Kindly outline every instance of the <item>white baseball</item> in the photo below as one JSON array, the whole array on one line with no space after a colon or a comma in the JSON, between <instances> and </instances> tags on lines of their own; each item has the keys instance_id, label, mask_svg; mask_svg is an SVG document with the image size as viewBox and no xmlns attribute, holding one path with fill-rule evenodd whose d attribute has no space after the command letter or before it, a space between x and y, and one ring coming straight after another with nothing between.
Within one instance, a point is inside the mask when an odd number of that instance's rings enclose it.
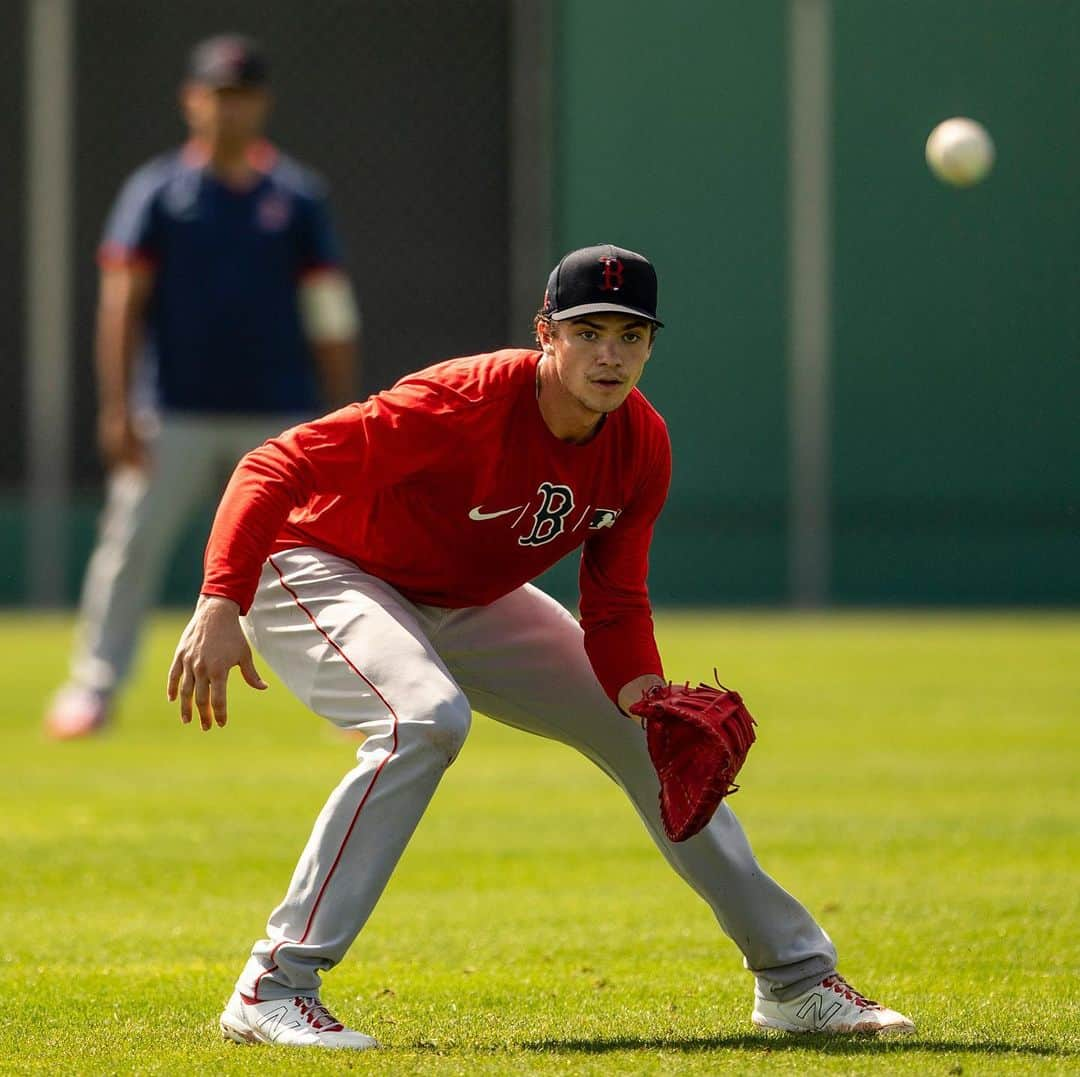
<instances>
[{"instance_id":1,"label":"white baseball","mask_svg":"<svg viewBox=\"0 0 1080 1077\"><path fill-rule=\"evenodd\" d=\"M991 136L981 124L969 118L955 117L941 122L931 133L926 144L926 160L932 172L942 181L957 187L970 187L982 181L992 168L995 158L995 148Z\"/></svg>"}]
</instances>

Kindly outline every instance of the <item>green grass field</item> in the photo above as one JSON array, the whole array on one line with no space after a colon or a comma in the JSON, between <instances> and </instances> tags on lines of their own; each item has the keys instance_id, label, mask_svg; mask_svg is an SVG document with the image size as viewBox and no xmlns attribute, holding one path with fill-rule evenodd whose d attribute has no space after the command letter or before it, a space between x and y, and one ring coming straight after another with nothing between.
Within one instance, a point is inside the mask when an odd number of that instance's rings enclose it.
<instances>
[{"instance_id":1,"label":"green grass field","mask_svg":"<svg viewBox=\"0 0 1080 1077\"><path fill-rule=\"evenodd\" d=\"M482 720L447 776L375 915L345 964L328 976L324 998L340 1016L387 1045L380 1053L330 1056L225 1044L216 1020L248 948L281 893L322 798L351 763L354 747L294 702L278 684L259 696L235 684L229 728L206 735L181 726L164 700L163 680L181 620L157 620L113 732L92 742L54 745L40 736L40 704L64 672L70 621L10 615L0 623L6 687L0 738L9 777L3 788L2 963L6 987L0 1066L3 1073L680 1073L1062 1073L1080 1070L1080 802L1080 616L677 614L658 617L659 635L674 679L706 677L715 663L760 719L760 735L733 802L765 867L817 913L841 949L841 970L863 991L913 1016L921 1031L910 1042L852 1042L759 1035L748 1025L752 980L700 901L668 870L613 785L570 751Z\"/></svg>"}]
</instances>

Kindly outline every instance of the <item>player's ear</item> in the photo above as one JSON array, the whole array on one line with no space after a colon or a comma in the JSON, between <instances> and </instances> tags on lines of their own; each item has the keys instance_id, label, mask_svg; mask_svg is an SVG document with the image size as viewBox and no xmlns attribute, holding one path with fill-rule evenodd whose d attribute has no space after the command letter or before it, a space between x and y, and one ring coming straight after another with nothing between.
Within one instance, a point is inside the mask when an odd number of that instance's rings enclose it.
<instances>
[{"instance_id":1,"label":"player's ear","mask_svg":"<svg viewBox=\"0 0 1080 1077\"><path fill-rule=\"evenodd\" d=\"M178 100L181 113L189 128L193 128L199 125L200 117L200 100L205 94L205 88L198 83L190 80L182 83L178 90Z\"/></svg>"},{"instance_id":2,"label":"player's ear","mask_svg":"<svg viewBox=\"0 0 1080 1077\"><path fill-rule=\"evenodd\" d=\"M552 324L546 319L538 316L535 325L537 340L543 353L549 354L552 350Z\"/></svg>"}]
</instances>

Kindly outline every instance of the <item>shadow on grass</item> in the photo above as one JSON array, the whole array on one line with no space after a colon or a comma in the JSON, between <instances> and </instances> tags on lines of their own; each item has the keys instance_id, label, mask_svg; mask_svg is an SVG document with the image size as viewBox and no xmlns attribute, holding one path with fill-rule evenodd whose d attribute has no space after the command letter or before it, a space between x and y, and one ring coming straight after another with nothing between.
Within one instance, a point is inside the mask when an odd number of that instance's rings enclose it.
<instances>
[{"instance_id":1,"label":"shadow on grass","mask_svg":"<svg viewBox=\"0 0 1080 1077\"><path fill-rule=\"evenodd\" d=\"M792 1037L775 1037L763 1035L746 1034L733 1036L697 1037L623 1037L584 1039L553 1039L523 1042L522 1049L536 1052L593 1054L642 1049L679 1051L688 1053L727 1049L739 1049L763 1054L811 1049L818 1053L839 1055L918 1052L941 1053L967 1053L985 1055L1018 1055L1067 1057L1075 1054L1073 1050L1037 1044L930 1040L917 1037L864 1037L838 1038L834 1036L809 1034Z\"/></svg>"}]
</instances>

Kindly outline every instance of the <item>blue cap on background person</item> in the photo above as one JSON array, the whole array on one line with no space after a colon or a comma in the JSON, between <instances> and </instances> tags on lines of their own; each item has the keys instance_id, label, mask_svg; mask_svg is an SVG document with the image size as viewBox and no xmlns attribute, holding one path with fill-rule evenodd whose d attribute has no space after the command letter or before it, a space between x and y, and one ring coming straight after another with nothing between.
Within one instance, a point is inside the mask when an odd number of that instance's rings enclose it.
<instances>
[{"instance_id":1,"label":"blue cap on background person","mask_svg":"<svg viewBox=\"0 0 1080 1077\"><path fill-rule=\"evenodd\" d=\"M267 83L269 75L269 66L261 47L251 38L237 34L221 34L201 41L193 49L189 58L187 76L189 80L218 89L222 88L261 87Z\"/></svg>"}]
</instances>

